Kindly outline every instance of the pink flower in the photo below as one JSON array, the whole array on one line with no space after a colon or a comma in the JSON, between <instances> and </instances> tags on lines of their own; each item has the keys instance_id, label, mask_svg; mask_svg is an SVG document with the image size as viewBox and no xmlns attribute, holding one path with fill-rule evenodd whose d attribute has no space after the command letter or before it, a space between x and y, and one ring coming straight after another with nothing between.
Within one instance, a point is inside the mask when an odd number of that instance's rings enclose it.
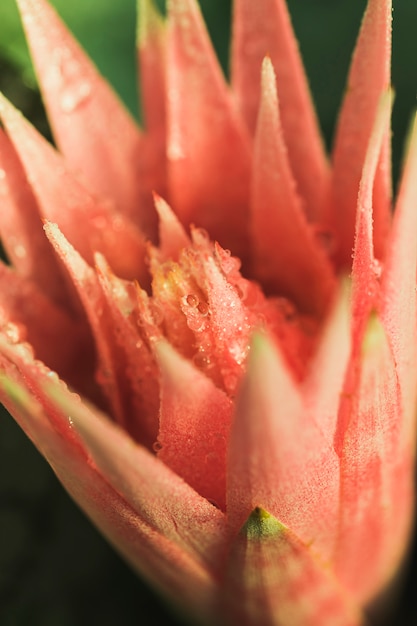
<instances>
[{"instance_id":1,"label":"pink flower","mask_svg":"<svg viewBox=\"0 0 417 626\"><path fill-rule=\"evenodd\" d=\"M231 87L223 79L195 0L168 0L168 19L163 21L149 0L141 0L139 42L145 130L140 130L44 0L18 0L59 153L2 97L0 145L1 234L11 265L0 265L0 338L1 400L49 462L64 486L119 552L166 597L202 623L233 625L327 626L360 624L363 607L392 580L405 552L412 518L416 371L417 130L413 129L393 219L391 215L389 151L391 1L369 0L351 68L331 162L325 156L284 0L234 0Z\"/></svg>"}]
</instances>

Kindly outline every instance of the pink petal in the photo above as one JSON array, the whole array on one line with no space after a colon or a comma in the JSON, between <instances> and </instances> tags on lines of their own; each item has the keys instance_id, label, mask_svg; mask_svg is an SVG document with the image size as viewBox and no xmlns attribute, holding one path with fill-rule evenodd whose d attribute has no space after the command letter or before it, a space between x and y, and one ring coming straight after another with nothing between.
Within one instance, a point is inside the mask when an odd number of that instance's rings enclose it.
<instances>
[{"instance_id":1,"label":"pink petal","mask_svg":"<svg viewBox=\"0 0 417 626\"><path fill-rule=\"evenodd\" d=\"M104 80L54 11L45 0L18 0L18 4L41 86L45 103L56 141L71 169L80 172L87 182L91 191L112 199L119 211L143 227L149 236L147 214L141 214L139 168L141 160L142 139L140 131L113 91Z\"/></svg>"},{"instance_id":2,"label":"pink petal","mask_svg":"<svg viewBox=\"0 0 417 626\"><path fill-rule=\"evenodd\" d=\"M341 284L328 316L324 323L317 351L308 366L308 373L303 384L303 392L308 412L314 417L329 445L333 445L333 441L336 429L340 397L350 359L352 343L351 334L350 286L345 279Z\"/></svg>"},{"instance_id":3,"label":"pink petal","mask_svg":"<svg viewBox=\"0 0 417 626\"><path fill-rule=\"evenodd\" d=\"M99 277L66 240L56 225L46 224L45 229L48 237L68 271L78 292L86 312L94 337L98 355L97 380L106 397L113 417L139 440L150 447L157 436L157 414L158 388L156 384L156 367L141 337L123 313L127 305L129 313L133 308L136 292L134 285L128 290L121 281L113 287L108 267L102 260ZM143 369L143 380L136 374Z\"/></svg>"},{"instance_id":4,"label":"pink petal","mask_svg":"<svg viewBox=\"0 0 417 626\"><path fill-rule=\"evenodd\" d=\"M389 124L392 102L392 96L391 92L386 92L380 100L377 111L374 125L366 154L359 190L357 205L355 244L352 269L353 295L352 311L354 323L354 342L360 337L371 310L375 305L379 289L378 279L381 271L381 266L374 256L373 233L373 192L376 182L377 168Z\"/></svg>"},{"instance_id":5,"label":"pink petal","mask_svg":"<svg viewBox=\"0 0 417 626\"><path fill-rule=\"evenodd\" d=\"M181 250L189 246L191 242L179 220L168 204L162 198L155 194L154 196L155 204L159 219L159 234L158 257L160 261L166 261L170 260L177 261Z\"/></svg>"},{"instance_id":6,"label":"pink petal","mask_svg":"<svg viewBox=\"0 0 417 626\"><path fill-rule=\"evenodd\" d=\"M249 141L242 123L234 108L229 91L209 40L196 0L169 0L168 5L167 88L168 96L167 108L168 122L168 166L170 190L170 202L183 224L193 223L206 228L212 237L233 250L234 254L244 259L248 249L248 234L247 230L250 156Z\"/></svg>"},{"instance_id":7,"label":"pink petal","mask_svg":"<svg viewBox=\"0 0 417 626\"><path fill-rule=\"evenodd\" d=\"M264 507L296 532L305 543L314 543L314 549L327 559L333 551L337 521L337 507L339 496L339 461L332 447L328 443L319 426L306 411L300 393L280 355L276 351L268 338L258 333L252 343L248 366L236 403L236 411L230 437L228 467L228 496L227 505L228 519L234 530L242 524L256 506Z\"/></svg>"},{"instance_id":8,"label":"pink petal","mask_svg":"<svg viewBox=\"0 0 417 626\"><path fill-rule=\"evenodd\" d=\"M196 494L160 463L140 447L135 447L131 440L103 417L94 414L74 396L69 395L61 383L54 383L47 370L42 368L22 352L21 346L9 347L1 339L0 344L2 371L7 373L1 377L0 392L1 399L49 462L65 488L107 538L129 563L167 597L192 611L200 610L209 611L213 601L215 586L207 561L216 554L216 547L222 544L222 514Z\"/></svg>"},{"instance_id":9,"label":"pink petal","mask_svg":"<svg viewBox=\"0 0 417 626\"><path fill-rule=\"evenodd\" d=\"M284 140L287 147L290 166L297 184L297 189L304 203L303 207L310 219L318 219L322 212L323 201L327 194L329 179L329 171L307 83L287 8L283 0L235 0L234 5L232 49L232 85L239 107L252 134L255 133L261 91L260 84L262 62L265 56L269 56L277 76L278 89L280 96L279 106Z\"/></svg>"},{"instance_id":10,"label":"pink petal","mask_svg":"<svg viewBox=\"0 0 417 626\"><path fill-rule=\"evenodd\" d=\"M155 347L161 372L160 428L158 438L158 457L198 492L224 510L225 506L226 480L226 453L233 406L231 401L221 389L216 388L213 382L197 369L187 360L182 357L166 342L161 342Z\"/></svg>"},{"instance_id":11,"label":"pink petal","mask_svg":"<svg viewBox=\"0 0 417 626\"><path fill-rule=\"evenodd\" d=\"M392 0L369 0L352 63L345 98L339 119L333 155L333 170L329 220L329 224L335 232L338 245L335 258L337 265L350 267L355 228L355 217L358 191L363 167L380 97L390 86L391 29L392 11ZM374 243L377 258L383 258L386 238L390 220L390 160L389 135L388 130L384 137L373 193L374 217Z\"/></svg>"},{"instance_id":12,"label":"pink petal","mask_svg":"<svg viewBox=\"0 0 417 626\"><path fill-rule=\"evenodd\" d=\"M13 269L0 263L0 325L12 323L19 338L29 342L35 351L36 358L41 359L73 385L91 397L96 393L91 382L91 376L93 372L94 360L93 346L84 319L70 316L40 291L37 285L31 281L16 274Z\"/></svg>"},{"instance_id":13,"label":"pink petal","mask_svg":"<svg viewBox=\"0 0 417 626\"><path fill-rule=\"evenodd\" d=\"M339 451L341 458L341 480L339 526L339 534L335 558L337 575L347 589L362 603L369 601L375 593L387 583L396 570L406 547L413 505L413 481L412 460L408 450L401 444L402 399L394 359L383 328L375 313L369 319L359 355L352 363L352 368L356 375L353 387L346 387L342 399L340 418L345 425Z\"/></svg>"},{"instance_id":14,"label":"pink petal","mask_svg":"<svg viewBox=\"0 0 417 626\"><path fill-rule=\"evenodd\" d=\"M324 252L319 245L303 214L301 202L296 190L289 164L279 117L274 71L270 60L266 58L262 67L262 97L255 140L251 206L251 228L254 245L254 266L256 275L271 292L283 294L293 300L303 311L315 314L323 314L334 286L334 280L331 267Z\"/></svg>"},{"instance_id":15,"label":"pink petal","mask_svg":"<svg viewBox=\"0 0 417 626\"><path fill-rule=\"evenodd\" d=\"M222 609L229 617L231 623L243 626L346 626L359 626L363 621L350 599L343 591L324 563L317 559L308 547L288 528L262 508L256 506L233 543L222 585Z\"/></svg>"},{"instance_id":16,"label":"pink petal","mask_svg":"<svg viewBox=\"0 0 417 626\"><path fill-rule=\"evenodd\" d=\"M143 139L143 163L146 174L146 189L151 190L157 190L160 195L167 196L167 173L166 140L167 133L166 114L166 29L165 22L154 4L153 0L141 0L137 3L138 11L138 33L137 37L139 74L139 83L141 87L141 100L146 133Z\"/></svg>"},{"instance_id":17,"label":"pink petal","mask_svg":"<svg viewBox=\"0 0 417 626\"><path fill-rule=\"evenodd\" d=\"M394 215L393 228L389 242L386 263L382 278L381 312L383 324L390 341L403 394L405 411L403 429L404 442L410 446L414 446L415 434L415 405L417 369L416 306L417 225L417 122L415 119Z\"/></svg>"},{"instance_id":18,"label":"pink petal","mask_svg":"<svg viewBox=\"0 0 417 626\"><path fill-rule=\"evenodd\" d=\"M65 161L13 107L5 98L0 98L0 115L7 132L22 163L36 197L43 216L47 220L57 222L66 236L88 262L92 265L94 252L99 251L103 253L116 272L123 277L145 279L147 272L144 261L145 247L143 237L131 222L113 210L111 206L98 200L87 189L68 169Z\"/></svg>"},{"instance_id":19,"label":"pink petal","mask_svg":"<svg viewBox=\"0 0 417 626\"><path fill-rule=\"evenodd\" d=\"M4 173L0 178L0 196L2 200L0 230L3 244L9 259L20 275L34 281L57 302L70 305L69 300L70 296L66 288L61 269L43 231L39 208L23 169L12 144L5 133L0 128L0 168Z\"/></svg>"}]
</instances>

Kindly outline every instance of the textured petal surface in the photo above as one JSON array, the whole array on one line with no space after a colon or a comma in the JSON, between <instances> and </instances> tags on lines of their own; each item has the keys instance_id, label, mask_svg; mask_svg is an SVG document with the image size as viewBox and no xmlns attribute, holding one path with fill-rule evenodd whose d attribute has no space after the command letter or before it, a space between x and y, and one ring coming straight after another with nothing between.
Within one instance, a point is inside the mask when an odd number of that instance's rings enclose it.
<instances>
[{"instance_id":1,"label":"textured petal surface","mask_svg":"<svg viewBox=\"0 0 417 626\"><path fill-rule=\"evenodd\" d=\"M108 84L103 79L48 3L43 0L18 0L24 26L55 138L70 167L81 173L92 191L113 200L120 211L130 218L136 218L148 233L148 216L140 212L140 176L138 176L142 149L141 134L136 125Z\"/></svg>"},{"instance_id":2,"label":"textured petal surface","mask_svg":"<svg viewBox=\"0 0 417 626\"><path fill-rule=\"evenodd\" d=\"M214 383L189 362L181 357L166 343L161 342L156 349L161 370L161 385L160 426L158 438L158 457L192 486L202 495L224 510L226 490L226 455L233 405L225 393L215 387Z\"/></svg>"},{"instance_id":3,"label":"textured petal surface","mask_svg":"<svg viewBox=\"0 0 417 626\"><path fill-rule=\"evenodd\" d=\"M243 523L255 506L262 506L278 517L307 543L313 543L316 550L325 558L329 558L334 546L337 518L337 505L339 496L338 459L319 427L305 410L300 393L280 356L266 337L258 335L252 343L247 373L242 383L236 406L236 411L231 433L228 464L228 493L227 510L230 524L235 530Z\"/></svg>"},{"instance_id":4,"label":"textured petal surface","mask_svg":"<svg viewBox=\"0 0 417 626\"><path fill-rule=\"evenodd\" d=\"M416 423L415 416L417 366L416 301L417 232L417 121L414 120L409 146L394 216L393 228L385 267L382 279L381 310L382 320L390 341L396 363L404 401L404 413L403 435L404 441L414 447Z\"/></svg>"},{"instance_id":5,"label":"textured petal surface","mask_svg":"<svg viewBox=\"0 0 417 626\"><path fill-rule=\"evenodd\" d=\"M231 623L246 626L346 626L359 626L362 622L361 616L355 610L352 602L344 593L325 565L315 558L308 547L300 541L296 535L274 517L258 506L253 511L237 537L233 540L222 588L223 610L231 617Z\"/></svg>"},{"instance_id":6,"label":"textured petal surface","mask_svg":"<svg viewBox=\"0 0 417 626\"><path fill-rule=\"evenodd\" d=\"M338 246L335 257L337 264L342 267L350 267L354 236L356 205L360 179L380 97L390 86L390 67L392 4L391 0L369 0L353 59L348 81L348 86L338 124L333 155L333 167L329 222L336 235ZM382 259L389 226L390 194L390 163L389 132L385 136L373 192L374 214L374 237L376 257Z\"/></svg>"},{"instance_id":7,"label":"textured petal surface","mask_svg":"<svg viewBox=\"0 0 417 626\"><path fill-rule=\"evenodd\" d=\"M145 247L143 237L131 222L113 210L112 206L94 197L79 179L72 173L63 157L35 130L5 98L1 97L0 104L0 115L24 168L45 219L58 223L66 236L88 262L92 265L94 252L99 251L106 255L114 270L123 277L144 279L147 274L144 262Z\"/></svg>"},{"instance_id":8,"label":"textured petal surface","mask_svg":"<svg viewBox=\"0 0 417 626\"><path fill-rule=\"evenodd\" d=\"M266 289L273 293L279 293L291 299L304 311L315 314L322 314L328 304L333 286L332 270L324 252L314 238L313 233L305 218L290 168L279 115L274 72L270 59L265 59L262 68L262 95L255 140L253 170L251 209L251 233L253 238L255 275L260 278Z\"/></svg>"},{"instance_id":9,"label":"textured petal surface","mask_svg":"<svg viewBox=\"0 0 417 626\"><path fill-rule=\"evenodd\" d=\"M398 565L409 530L412 507L412 464L409 450L404 448L401 443L402 399L394 359L383 328L377 316L373 314L369 319L360 353L351 366L356 374L353 387L345 389L342 401L340 418L346 425L340 451L341 461L340 523L338 543L336 553L336 573L344 585L363 603L369 600L390 578Z\"/></svg>"},{"instance_id":10,"label":"textured petal surface","mask_svg":"<svg viewBox=\"0 0 417 626\"><path fill-rule=\"evenodd\" d=\"M20 275L30 279L38 284L40 288L48 292L53 299L61 303L70 304L63 274L43 231L39 207L28 182L25 173L11 142L5 133L0 128L0 168L4 173L0 178L1 216L0 232L3 245L10 261Z\"/></svg>"},{"instance_id":11,"label":"textured petal surface","mask_svg":"<svg viewBox=\"0 0 417 626\"><path fill-rule=\"evenodd\" d=\"M154 4L153 0L138 0L138 30L137 37L139 80L139 84L141 88L141 98L145 129L142 144L141 164L144 189L142 190L144 207L148 201L149 190L155 191L167 198L167 135L166 112L167 103L166 98L166 25ZM147 210L150 216L155 215L150 205Z\"/></svg>"},{"instance_id":12,"label":"textured petal surface","mask_svg":"<svg viewBox=\"0 0 417 626\"><path fill-rule=\"evenodd\" d=\"M180 602L191 611L204 609L208 615L213 601L214 583L203 557L211 526L217 543L221 534L221 514L212 506L198 497L181 482L175 497L172 480L165 481L159 472L169 471L142 449L132 447L132 441L122 434L122 442L114 429L108 432L106 423L110 429L112 424L104 418L94 415L73 396L69 396L61 384L54 384L47 369L33 361L23 346L10 346L2 337L0 344L2 372L0 391L1 399L46 458L69 493L127 561L175 603ZM129 483L123 478L135 475L130 464L132 453L139 469L143 465L146 469L129 502ZM185 504L193 506L196 522L196 536L191 528L189 515L185 515L186 527L181 538L180 510ZM115 442L116 448L128 458L121 459L105 448ZM155 496L158 482L165 493L159 502L165 511L164 516ZM144 459L143 455L154 464L153 471ZM111 482L124 486L124 491L119 491ZM73 424L82 425L83 429L79 434ZM106 463L107 459L112 462L112 472ZM184 496L188 490L192 501ZM106 477L100 471L104 465ZM152 498L146 493L150 487ZM137 489L142 484L142 495ZM204 544L201 534L204 528Z\"/></svg>"},{"instance_id":13,"label":"textured petal surface","mask_svg":"<svg viewBox=\"0 0 417 626\"><path fill-rule=\"evenodd\" d=\"M108 402L113 417L139 440L150 447L157 437L157 411L158 401L157 368L140 335L131 324L128 318L134 306L136 291L134 287L130 288L112 276L105 262L98 259L100 266L98 275L82 258L66 240L56 225L47 224L45 228L49 238L70 275L85 309L95 341L98 358L96 378ZM142 376L138 376L138 372L142 372Z\"/></svg>"},{"instance_id":14,"label":"textured petal surface","mask_svg":"<svg viewBox=\"0 0 417 626\"><path fill-rule=\"evenodd\" d=\"M250 160L249 141L242 123L234 108L230 94L208 37L196 0L168 0L168 11L169 16L167 58L168 128L168 166L171 195L169 199L175 211L184 224L194 223L207 229L212 237L243 259L247 257L248 246L247 231Z\"/></svg>"},{"instance_id":15,"label":"textured petal surface","mask_svg":"<svg viewBox=\"0 0 417 626\"><path fill-rule=\"evenodd\" d=\"M310 219L318 219L322 211L323 201L327 192L329 180L328 167L304 72L284 0L235 0L234 4L232 50L232 86L240 109L252 134L255 130L260 98L261 65L265 55L269 56L277 76L278 89L280 100L279 105L284 139L288 149L289 161L305 211Z\"/></svg>"}]
</instances>

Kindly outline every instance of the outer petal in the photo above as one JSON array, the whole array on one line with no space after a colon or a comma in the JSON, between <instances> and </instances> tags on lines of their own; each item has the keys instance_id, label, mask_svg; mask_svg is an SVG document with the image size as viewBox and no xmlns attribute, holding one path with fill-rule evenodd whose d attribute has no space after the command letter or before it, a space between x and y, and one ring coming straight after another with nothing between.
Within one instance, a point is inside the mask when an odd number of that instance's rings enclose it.
<instances>
[{"instance_id":1,"label":"outer petal","mask_svg":"<svg viewBox=\"0 0 417 626\"><path fill-rule=\"evenodd\" d=\"M141 99L146 132L143 138L143 172L146 191L153 190L167 198L167 164L166 143L167 135L166 112L166 25L154 4L153 0L138 0L138 28L137 37L139 76L139 83L141 87ZM154 213L149 206L149 213Z\"/></svg>"},{"instance_id":2,"label":"outer petal","mask_svg":"<svg viewBox=\"0 0 417 626\"><path fill-rule=\"evenodd\" d=\"M190 363L175 352L168 343L162 342L155 347L161 372L160 428L158 438L158 457L189 484L199 493L224 510L226 489L226 455L233 405L224 392L215 387L214 383Z\"/></svg>"},{"instance_id":3,"label":"outer petal","mask_svg":"<svg viewBox=\"0 0 417 626\"><path fill-rule=\"evenodd\" d=\"M345 98L339 120L333 156L333 170L331 196L328 220L335 233L338 246L335 260L339 266L350 267L355 228L356 201L367 149L380 97L390 87L390 69L392 4L391 0L369 0L353 59ZM389 225L390 199L390 160L389 135L388 130L385 135L373 192L374 216L374 239L376 256L382 259Z\"/></svg>"},{"instance_id":4,"label":"outer petal","mask_svg":"<svg viewBox=\"0 0 417 626\"><path fill-rule=\"evenodd\" d=\"M140 131L115 94L96 69L50 6L45 0L17 0L21 14L56 141L71 168L82 173L92 191L114 200L118 210L144 227L147 234L147 216L141 214L139 169L142 145Z\"/></svg>"},{"instance_id":5,"label":"outer petal","mask_svg":"<svg viewBox=\"0 0 417 626\"><path fill-rule=\"evenodd\" d=\"M381 312L382 320L391 344L404 400L404 414L403 435L405 444L414 448L416 426L415 413L416 380L417 376L416 299L417 233L417 122L415 118L412 130L407 158L405 164L394 217L392 234L390 238L386 264L382 278Z\"/></svg>"},{"instance_id":6,"label":"outer petal","mask_svg":"<svg viewBox=\"0 0 417 626\"><path fill-rule=\"evenodd\" d=\"M260 87L261 65L265 55L269 56L277 76L278 89L280 96L279 106L284 138L288 151L289 162L308 217L316 220L321 216L323 201L326 196L329 182L329 173L325 155L300 56L284 0L235 0L234 4L232 50L232 86L239 106L250 130L254 135L260 99Z\"/></svg>"},{"instance_id":7,"label":"outer petal","mask_svg":"<svg viewBox=\"0 0 417 626\"><path fill-rule=\"evenodd\" d=\"M103 417L94 414L60 384L54 383L46 369L31 360L20 346L8 346L2 338L0 345L2 371L7 371L7 377L1 376L1 399L52 466L56 474L70 494L109 540L130 564L175 603L192 612L204 611L209 618L216 587L207 561L216 554L216 547L222 544L222 514L198 495L142 448L134 446L131 440Z\"/></svg>"},{"instance_id":8,"label":"outer petal","mask_svg":"<svg viewBox=\"0 0 417 626\"><path fill-rule=\"evenodd\" d=\"M39 207L28 182L24 171L11 142L5 133L0 128L0 170L4 171L0 179L1 217L0 231L2 242L10 261L20 275L32 280L36 283L55 300L60 303L70 304L63 274L51 247L43 233Z\"/></svg>"},{"instance_id":9,"label":"outer petal","mask_svg":"<svg viewBox=\"0 0 417 626\"><path fill-rule=\"evenodd\" d=\"M339 497L338 462L336 455L318 426L306 411L299 392L281 357L275 350L268 339L262 335L257 335L252 343L247 372L236 403L236 411L229 444L227 513L232 529L238 528L256 506L262 506L281 519L308 544L314 543L314 549L325 558L329 558L333 550L337 523L337 505Z\"/></svg>"},{"instance_id":10,"label":"outer petal","mask_svg":"<svg viewBox=\"0 0 417 626\"><path fill-rule=\"evenodd\" d=\"M45 228L49 239L69 272L85 309L95 341L98 355L97 380L105 395L113 417L140 441L150 447L155 440L157 433L157 404L158 400L157 371L155 363L137 330L128 318L134 306L136 291L134 285L116 284L116 277L112 277L108 268L103 260L99 259L99 275L89 266L66 240L56 225L46 224Z\"/></svg>"},{"instance_id":11,"label":"outer petal","mask_svg":"<svg viewBox=\"0 0 417 626\"><path fill-rule=\"evenodd\" d=\"M354 328L353 326L354 343L360 337L371 310L375 306L379 290L378 280L381 273L381 266L374 256L373 231L373 191L375 187L378 172L377 168L389 124L392 102L392 96L391 92L386 92L380 100L365 159L360 185L357 206L355 241L352 270L353 288L353 300L352 309Z\"/></svg>"},{"instance_id":12,"label":"outer petal","mask_svg":"<svg viewBox=\"0 0 417 626\"><path fill-rule=\"evenodd\" d=\"M241 258L246 258L248 249L248 237L247 228L250 158L249 141L242 123L233 106L230 94L208 37L196 0L168 0L167 90L168 98L168 164L171 202L174 210L184 224L192 223L207 228L211 236Z\"/></svg>"},{"instance_id":13,"label":"outer petal","mask_svg":"<svg viewBox=\"0 0 417 626\"><path fill-rule=\"evenodd\" d=\"M1 96L0 105L0 115L30 181L44 218L58 223L66 236L88 262L92 263L94 251L100 251L105 255L115 271L123 277L144 279L147 275L144 260L145 247L143 237L131 222L118 213L107 203L98 200L68 168L66 162L14 108L5 98Z\"/></svg>"},{"instance_id":14,"label":"outer petal","mask_svg":"<svg viewBox=\"0 0 417 626\"><path fill-rule=\"evenodd\" d=\"M94 353L89 330L84 318L71 317L44 294L35 283L16 274L14 270L0 262L0 325L6 324L12 324L11 331L18 338L29 342L34 349L36 357L47 363L71 384L90 397L95 397L97 392L91 379L94 366Z\"/></svg>"},{"instance_id":15,"label":"outer petal","mask_svg":"<svg viewBox=\"0 0 417 626\"><path fill-rule=\"evenodd\" d=\"M271 515L258 506L253 511L233 543L222 587L223 611L230 616L230 623L245 626L335 626L358 626L362 621L353 604L324 564L317 560L308 547L299 540L297 536Z\"/></svg>"},{"instance_id":16,"label":"outer petal","mask_svg":"<svg viewBox=\"0 0 417 626\"><path fill-rule=\"evenodd\" d=\"M334 284L332 268L306 220L290 169L279 116L274 70L268 57L262 65L262 95L255 140L253 170L251 209L251 226L254 249L254 265L255 273L269 290L290 297L305 313L322 314L328 304Z\"/></svg>"},{"instance_id":17,"label":"outer petal","mask_svg":"<svg viewBox=\"0 0 417 626\"><path fill-rule=\"evenodd\" d=\"M353 388L346 387L342 400L340 419L346 425L340 449L341 467L340 528L335 558L337 575L347 589L357 597L361 603L366 603L393 575L403 554L408 536L413 504L412 460L409 449L403 446L401 440L401 425L403 417L402 399L394 359L383 328L377 316L373 314L369 320L359 356L353 357L352 369L356 374Z\"/></svg>"}]
</instances>

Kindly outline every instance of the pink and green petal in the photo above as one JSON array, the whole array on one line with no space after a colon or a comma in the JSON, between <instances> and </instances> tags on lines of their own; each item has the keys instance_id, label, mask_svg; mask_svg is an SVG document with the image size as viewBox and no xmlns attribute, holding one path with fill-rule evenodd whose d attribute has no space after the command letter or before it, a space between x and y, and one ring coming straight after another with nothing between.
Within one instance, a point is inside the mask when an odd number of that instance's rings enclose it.
<instances>
[{"instance_id":1,"label":"pink and green petal","mask_svg":"<svg viewBox=\"0 0 417 626\"><path fill-rule=\"evenodd\" d=\"M226 482L226 456L233 406L231 401L224 392L215 387L214 383L190 362L182 357L166 342L159 342L155 348L160 368L161 378L160 428L158 438L157 457L180 476L200 494L217 505L220 509L225 510Z\"/></svg>"},{"instance_id":2,"label":"pink and green petal","mask_svg":"<svg viewBox=\"0 0 417 626\"><path fill-rule=\"evenodd\" d=\"M279 112L282 122L282 133L288 152L288 158L304 208L309 219L316 221L321 217L323 202L328 193L329 177L329 170L318 126L296 40L292 28L287 8L283 0L234 0L232 47L232 86L239 108L253 136L255 132L261 94L261 66L265 55L269 57L276 73L279 96Z\"/></svg>"},{"instance_id":3,"label":"pink and green petal","mask_svg":"<svg viewBox=\"0 0 417 626\"><path fill-rule=\"evenodd\" d=\"M245 127L236 110L210 41L196 0L169 0L167 4L168 13L167 68L167 135L168 170L170 190L169 202L184 225L192 223L207 228L211 236L243 259L247 258L248 246L248 233L247 229L250 162L250 146Z\"/></svg>"},{"instance_id":4,"label":"pink and green petal","mask_svg":"<svg viewBox=\"0 0 417 626\"><path fill-rule=\"evenodd\" d=\"M145 243L143 237L133 224L120 214L116 213L110 205L94 196L68 167L66 160L41 136L5 98L1 96L0 105L0 117L22 163L35 195L43 217L49 221L56 222L67 237L89 264L93 264L93 253L98 251L104 254L114 270L123 277L144 279L148 276L145 264Z\"/></svg>"},{"instance_id":5,"label":"pink and green petal","mask_svg":"<svg viewBox=\"0 0 417 626\"><path fill-rule=\"evenodd\" d=\"M306 411L300 391L296 385L288 368L268 337L257 333L252 342L247 371L240 388L240 392L236 400L235 414L230 436L228 466L228 487L227 510L229 523L233 529L239 528L256 505L264 507L291 528L308 544L314 544L314 548L325 560L330 558L334 548L337 520L337 507L339 496L339 461L333 449L328 443L319 426Z\"/></svg>"},{"instance_id":6,"label":"pink and green petal","mask_svg":"<svg viewBox=\"0 0 417 626\"><path fill-rule=\"evenodd\" d=\"M167 197L167 166L166 143L167 130L166 115L166 24L155 5L153 0L137 0L138 20L137 43L138 52L139 82L141 89L141 98L145 129L143 140L142 173L146 192L156 191L163 196ZM148 210L151 215L155 213L150 206Z\"/></svg>"},{"instance_id":7,"label":"pink and green petal","mask_svg":"<svg viewBox=\"0 0 417 626\"><path fill-rule=\"evenodd\" d=\"M46 0L17 0L48 113L56 141L70 168L81 174L92 192L114 201L117 210L146 229L148 220L146 214L141 214L140 197L141 191L139 169L142 157L142 137L140 131L111 88L100 75L97 70Z\"/></svg>"},{"instance_id":8,"label":"pink and green petal","mask_svg":"<svg viewBox=\"0 0 417 626\"><path fill-rule=\"evenodd\" d=\"M334 285L334 279L331 266L323 250L319 245L303 213L301 201L291 172L280 119L274 71L270 59L266 58L262 66L262 94L255 139L251 201L251 232L253 244L254 260L253 264L256 277L261 280L267 291L281 294L292 299L302 311L321 316L328 306Z\"/></svg>"},{"instance_id":9,"label":"pink and green petal","mask_svg":"<svg viewBox=\"0 0 417 626\"><path fill-rule=\"evenodd\" d=\"M339 419L345 425L340 444L341 480L338 542L335 554L335 571L344 586L362 603L369 601L372 596L388 582L398 566L408 536L413 504L412 489L412 461L409 449L404 447L401 435L403 409L402 400L396 365L383 327L377 314L373 312L368 321L361 346L360 354L352 356L353 385L344 389Z\"/></svg>"},{"instance_id":10,"label":"pink and green petal","mask_svg":"<svg viewBox=\"0 0 417 626\"><path fill-rule=\"evenodd\" d=\"M333 168L328 220L337 237L338 245L335 256L336 265L343 268L350 266L355 230L355 217L358 192L366 155L380 98L390 87L391 28L392 14L392 0L369 0L353 58L345 97L338 124L333 155ZM383 259L386 239L389 231L391 194L390 183L390 135L387 129L384 137L373 190L374 220L374 245L377 258Z\"/></svg>"},{"instance_id":11,"label":"pink and green petal","mask_svg":"<svg viewBox=\"0 0 417 626\"><path fill-rule=\"evenodd\" d=\"M185 545L188 537L181 538L172 515L166 512L164 519L166 526L162 531L139 515L134 505L109 483L79 440L70 415L74 415L74 422L80 415L84 425L83 435L88 431L87 420L88 410L77 397L69 400L64 388L56 387L56 398L62 396L54 409L45 406L23 385L17 383L14 375L2 374L0 385L0 398L48 461L61 482L71 496L127 562L182 610L196 611L203 610L209 615L215 594L215 585L207 566L179 544L179 537ZM221 522L212 522L204 509L197 517L196 527L207 529L212 523L220 535ZM58 427L60 421L62 428L70 429L74 437L63 436ZM147 499L151 514L156 512L152 508L153 497ZM148 480L155 481L155 474L143 474ZM55 423L50 422L52 410L55 414ZM165 496L164 503L173 501ZM99 420L105 422L105 418Z\"/></svg>"},{"instance_id":12,"label":"pink and green petal","mask_svg":"<svg viewBox=\"0 0 417 626\"><path fill-rule=\"evenodd\" d=\"M389 338L395 359L404 402L403 439L414 447L416 428L415 418L417 369L416 294L417 236L417 120L414 119L409 145L394 215L392 233L389 241L386 262L382 278L381 295L381 313L383 324Z\"/></svg>"},{"instance_id":13,"label":"pink and green petal","mask_svg":"<svg viewBox=\"0 0 417 626\"><path fill-rule=\"evenodd\" d=\"M239 533L233 540L221 587L221 609L230 618L230 623L245 626L325 626L360 626L363 621L352 600L342 589L326 565L315 556L307 545L301 541L293 532L260 506L254 508Z\"/></svg>"}]
</instances>

